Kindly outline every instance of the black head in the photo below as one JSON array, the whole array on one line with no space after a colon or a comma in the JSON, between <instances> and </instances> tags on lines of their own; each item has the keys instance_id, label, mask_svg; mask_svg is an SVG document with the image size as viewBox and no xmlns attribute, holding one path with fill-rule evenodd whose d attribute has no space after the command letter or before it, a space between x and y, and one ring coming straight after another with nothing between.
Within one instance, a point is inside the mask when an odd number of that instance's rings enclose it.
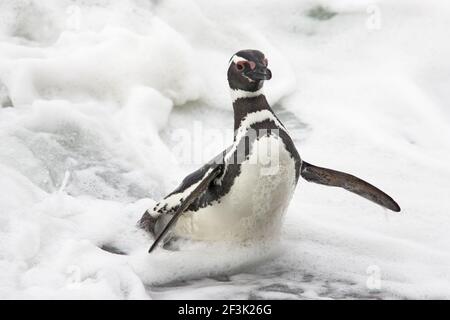
<instances>
[{"instance_id":1,"label":"black head","mask_svg":"<svg viewBox=\"0 0 450 320\"><path fill-rule=\"evenodd\" d=\"M264 80L270 80L272 76L271 71L267 68L268 62L263 53L257 50L242 50L231 56L228 72L228 81L231 89L238 89L246 91L258 91L263 85Z\"/></svg>"}]
</instances>

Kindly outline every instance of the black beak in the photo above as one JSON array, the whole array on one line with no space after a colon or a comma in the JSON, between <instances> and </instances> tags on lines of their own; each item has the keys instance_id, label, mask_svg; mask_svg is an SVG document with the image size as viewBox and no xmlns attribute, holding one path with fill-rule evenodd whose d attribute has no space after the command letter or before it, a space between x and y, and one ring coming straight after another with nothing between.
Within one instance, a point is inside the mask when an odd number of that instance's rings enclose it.
<instances>
[{"instance_id":1,"label":"black beak","mask_svg":"<svg viewBox=\"0 0 450 320\"><path fill-rule=\"evenodd\" d=\"M258 67L251 71L247 73L247 76L251 79L256 81L257 80L269 80L273 77L272 76L271 70L264 66L260 66L262 67Z\"/></svg>"}]
</instances>

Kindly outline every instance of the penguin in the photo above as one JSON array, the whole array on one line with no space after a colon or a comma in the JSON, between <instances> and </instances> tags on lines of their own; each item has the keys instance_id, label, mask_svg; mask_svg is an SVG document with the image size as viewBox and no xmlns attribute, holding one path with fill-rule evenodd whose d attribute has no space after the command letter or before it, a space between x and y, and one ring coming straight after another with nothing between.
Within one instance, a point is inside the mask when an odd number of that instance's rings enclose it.
<instances>
[{"instance_id":1,"label":"penguin","mask_svg":"<svg viewBox=\"0 0 450 320\"><path fill-rule=\"evenodd\" d=\"M230 59L227 74L234 114L234 139L229 147L196 171L186 176L179 186L153 207L147 210L139 221L139 225L153 235L155 239L148 252L153 251L162 240L165 245L173 239L184 238L195 240L222 241L220 240L241 241L270 239L277 235L281 227L283 218L300 177L307 181L324 185L343 188L395 212L400 212L400 207L389 195L365 181L350 174L313 165L303 160L300 156L287 129L272 110L263 92L263 83L272 78L267 59L261 51L248 49L237 52Z\"/></svg>"}]
</instances>

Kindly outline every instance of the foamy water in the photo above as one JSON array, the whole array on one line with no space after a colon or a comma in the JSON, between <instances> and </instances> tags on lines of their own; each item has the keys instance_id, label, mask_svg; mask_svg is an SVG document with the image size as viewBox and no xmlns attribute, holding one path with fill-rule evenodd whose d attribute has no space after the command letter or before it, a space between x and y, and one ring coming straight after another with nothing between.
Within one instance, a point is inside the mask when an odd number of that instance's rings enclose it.
<instances>
[{"instance_id":1,"label":"foamy water","mask_svg":"<svg viewBox=\"0 0 450 320\"><path fill-rule=\"evenodd\" d=\"M288 1L281 4L277 1L229 1L217 4L210 1L102 1L92 5L84 1L0 1L0 298L65 298L148 299L185 298L290 299L341 298L450 298L450 214L450 134L449 123L450 47L447 43L449 5L444 1ZM190 172L231 143L233 118L225 74L231 54L243 48L256 48L266 53L274 78L265 85L266 95L292 135L302 158L311 163L352 173L376 185L394 197L403 208L400 214L391 213L346 191L300 181L286 217L280 242L265 246L234 247L226 244L180 243L181 251L158 250L151 255L146 254L152 239L135 226L142 213L171 190ZM113 254L100 248L113 248L128 254ZM189 144L179 142L185 136L191 137Z\"/></svg>"}]
</instances>

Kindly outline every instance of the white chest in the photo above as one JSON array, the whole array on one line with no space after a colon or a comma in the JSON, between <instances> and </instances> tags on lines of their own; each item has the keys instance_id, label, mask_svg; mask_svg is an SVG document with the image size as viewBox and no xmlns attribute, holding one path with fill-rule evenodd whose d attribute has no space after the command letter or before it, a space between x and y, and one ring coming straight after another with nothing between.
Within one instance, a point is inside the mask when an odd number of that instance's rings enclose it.
<instances>
[{"instance_id":1,"label":"white chest","mask_svg":"<svg viewBox=\"0 0 450 320\"><path fill-rule=\"evenodd\" d=\"M235 180L229 193L213 205L199 210L193 213L186 213L178 220L175 231L178 235L200 240L245 240L275 237L281 226L282 219L292 196L295 186L295 164L280 138L271 136L261 138L253 143L248 159L241 164L240 174Z\"/></svg>"}]
</instances>

